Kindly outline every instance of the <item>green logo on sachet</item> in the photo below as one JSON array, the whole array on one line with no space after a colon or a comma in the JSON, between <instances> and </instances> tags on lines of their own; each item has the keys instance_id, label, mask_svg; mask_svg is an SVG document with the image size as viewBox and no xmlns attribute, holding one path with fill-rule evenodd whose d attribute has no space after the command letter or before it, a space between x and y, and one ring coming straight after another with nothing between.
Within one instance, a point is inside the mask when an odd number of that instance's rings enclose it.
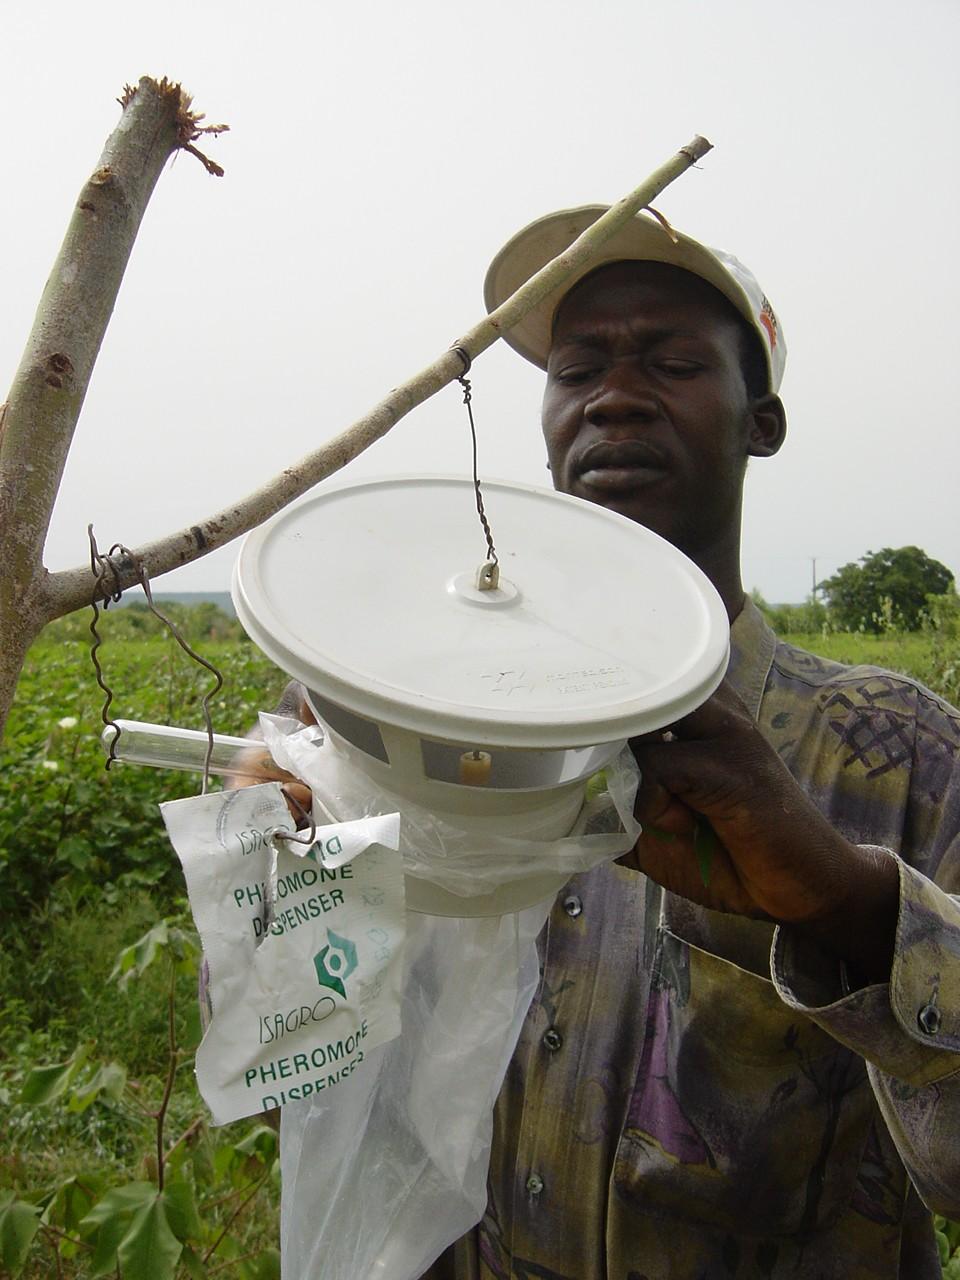
<instances>
[{"instance_id":1,"label":"green logo on sachet","mask_svg":"<svg viewBox=\"0 0 960 1280\"><path fill-rule=\"evenodd\" d=\"M356 946L351 942L327 928L328 944L313 957L319 984L335 991L346 999L345 982L358 965Z\"/></svg>"}]
</instances>

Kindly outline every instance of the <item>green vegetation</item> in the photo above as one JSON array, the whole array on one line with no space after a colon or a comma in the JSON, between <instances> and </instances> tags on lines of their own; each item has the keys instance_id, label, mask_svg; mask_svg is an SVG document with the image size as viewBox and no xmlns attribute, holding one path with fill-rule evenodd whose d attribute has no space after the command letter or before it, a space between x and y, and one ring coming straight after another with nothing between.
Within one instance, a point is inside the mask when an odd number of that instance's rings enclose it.
<instances>
[{"instance_id":1,"label":"green vegetation","mask_svg":"<svg viewBox=\"0 0 960 1280\"><path fill-rule=\"evenodd\" d=\"M89 658L89 616L79 615L50 627L28 657L0 764L0 1073L0 1274L37 1280L117 1277L126 1280L172 1280L199 1276L267 1280L278 1275L278 1147L273 1129L254 1119L211 1131L192 1074L192 1053L199 1039L196 993L197 952L180 873L157 812L157 802L197 791L197 777L118 764L106 773L99 743L101 697ZM203 727L199 701L210 684L145 609L111 609L101 621L102 663L119 717ZM960 644L952 595L921 631L908 633L889 625L878 635L827 630L822 605L769 611L777 625L791 624L790 640L840 661L869 663L903 670L960 702ZM166 606L195 646L221 669L227 682L212 706L216 730L241 734L281 693L285 680L217 609ZM960 1228L940 1220L938 1239L947 1275L960 1275Z\"/></svg>"},{"instance_id":2,"label":"green vegetation","mask_svg":"<svg viewBox=\"0 0 960 1280\"><path fill-rule=\"evenodd\" d=\"M960 1280L960 1224L950 1222L937 1215L935 1219L936 1238L942 1269L943 1280Z\"/></svg>"},{"instance_id":3,"label":"green vegetation","mask_svg":"<svg viewBox=\"0 0 960 1280\"><path fill-rule=\"evenodd\" d=\"M48 629L34 647L24 668L0 757L0 894L10 915L42 907L54 885L77 901L92 896L116 903L120 894L135 888L150 888L162 912L182 889L182 878L158 817L157 802L196 792L197 777L118 764L106 772L99 742L103 696L96 684L90 654L89 616L73 615ZM99 655L106 681L115 693L111 716L203 728L201 700L213 682L208 672L190 661L150 614L133 608L109 611L99 622L103 642ZM257 710L274 705L286 680L248 641L236 639L204 641L193 619L184 628L187 638L218 665L226 683L210 707L217 732L244 733L256 719ZM217 610L204 618L207 629L239 632L238 625Z\"/></svg>"},{"instance_id":4,"label":"green vegetation","mask_svg":"<svg viewBox=\"0 0 960 1280\"><path fill-rule=\"evenodd\" d=\"M819 600L797 605L771 605L756 591L752 597L777 634L789 642L830 659L850 665L866 664L881 667L914 677L956 706L960 706L960 597L952 590L942 595L927 595L919 629L909 631L898 625L890 600L881 603L880 623L875 629L849 630L840 627L835 613Z\"/></svg>"},{"instance_id":5,"label":"green vegetation","mask_svg":"<svg viewBox=\"0 0 960 1280\"><path fill-rule=\"evenodd\" d=\"M192 1053L199 1039L196 939L183 898L182 877L159 818L157 802L197 791L197 777L119 764L106 772L99 739L101 697L90 660L89 614L67 618L44 633L27 660L0 760L0 892L4 900L0 964L0 1274L42 1280L52 1276L152 1280L206 1276L268 1280L279 1275L277 1240L279 1166L275 1130L254 1120L211 1131L192 1074ZM211 683L144 609L112 609L101 621L103 671L116 696L111 712L119 717L203 727L199 702ZM277 699L285 681L219 610L167 607L195 646L220 667L227 682L211 707L217 731L240 734Z\"/></svg>"},{"instance_id":6,"label":"green vegetation","mask_svg":"<svg viewBox=\"0 0 960 1280\"><path fill-rule=\"evenodd\" d=\"M881 635L840 632L827 632L818 634L787 632L783 638L796 645L833 660L850 665L865 664L884 668L912 676L945 698L955 706L960 706L960 640L929 629L923 632L901 632L893 630Z\"/></svg>"},{"instance_id":7,"label":"green vegetation","mask_svg":"<svg viewBox=\"0 0 960 1280\"><path fill-rule=\"evenodd\" d=\"M878 552L869 552L858 562L844 565L832 576L820 584L836 626L851 631L883 632L891 622L905 629L917 629L926 617L928 596L942 596L955 588L951 571L914 545L896 549L886 548Z\"/></svg>"}]
</instances>

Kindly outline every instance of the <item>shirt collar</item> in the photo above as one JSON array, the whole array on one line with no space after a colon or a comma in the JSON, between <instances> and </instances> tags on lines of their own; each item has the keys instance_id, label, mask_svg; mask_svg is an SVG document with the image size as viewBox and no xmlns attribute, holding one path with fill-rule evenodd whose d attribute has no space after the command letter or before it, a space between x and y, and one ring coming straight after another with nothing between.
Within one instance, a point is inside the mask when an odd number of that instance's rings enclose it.
<instances>
[{"instance_id":1,"label":"shirt collar","mask_svg":"<svg viewBox=\"0 0 960 1280\"><path fill-rule=\"evenodd\" d=\"M776 636L751 598L747 595L742 609L731 625L731 653L726 677L748 707L754 719L758 719L761 701L777 645Z\"/></svg>"}]
</instances>

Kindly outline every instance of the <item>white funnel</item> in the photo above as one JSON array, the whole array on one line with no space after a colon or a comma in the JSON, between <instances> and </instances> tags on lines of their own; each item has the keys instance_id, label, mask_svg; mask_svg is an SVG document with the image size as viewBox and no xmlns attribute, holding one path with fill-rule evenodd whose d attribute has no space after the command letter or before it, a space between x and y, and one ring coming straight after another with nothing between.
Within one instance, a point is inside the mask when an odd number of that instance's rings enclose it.
<instances>
[{"instance_id":1,"label":"white funnel","mask_svg":"<svg viewBox=\"0 0 960 1280\"><path fill-rule=\"evenodd\" d=\"M499 586L487 591L475 585L484 550L471 479L411 477L324 487L247 536L237 561L232 597L250 638L283 670L306 686L312 707L377 794L385 793L429 809L468 831L548 841L571 831L581 807L587 779L619 752L626 738L662 727L696 708L716 688L727 665L729 626L723 603L703 573L665 540L617 514L554 491L500 482L484 482L482 495L499 553ZM412 908L456 916L518 909L559 889L541 876L478 911L421 881L408 881L408 903Z\"/></svg>"}]
</instances>

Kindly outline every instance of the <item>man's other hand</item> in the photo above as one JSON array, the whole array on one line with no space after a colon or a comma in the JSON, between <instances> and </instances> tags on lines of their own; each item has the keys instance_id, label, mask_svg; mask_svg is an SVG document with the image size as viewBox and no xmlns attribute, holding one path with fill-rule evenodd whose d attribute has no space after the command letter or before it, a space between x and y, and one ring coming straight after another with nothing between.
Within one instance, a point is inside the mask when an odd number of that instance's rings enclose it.
<instances>
[{"instance_id":1,"label":"man's other hand","mask_svg":"<svg viewBox=\"0 0 960 1280\"><path fill-rule=\"evenodd\" d=\"M630 745L642 773L635 813L644 829L633 850L619 862L642 871L670 891L712 909L795 925L810 931L841 958L849 958L864 975L883 976L889 969L898 905L898 878L895 860L849 843L828 822L802 790L727 681L696 711L662 731L633 739Z\"/></svg>"}]
</instances>

